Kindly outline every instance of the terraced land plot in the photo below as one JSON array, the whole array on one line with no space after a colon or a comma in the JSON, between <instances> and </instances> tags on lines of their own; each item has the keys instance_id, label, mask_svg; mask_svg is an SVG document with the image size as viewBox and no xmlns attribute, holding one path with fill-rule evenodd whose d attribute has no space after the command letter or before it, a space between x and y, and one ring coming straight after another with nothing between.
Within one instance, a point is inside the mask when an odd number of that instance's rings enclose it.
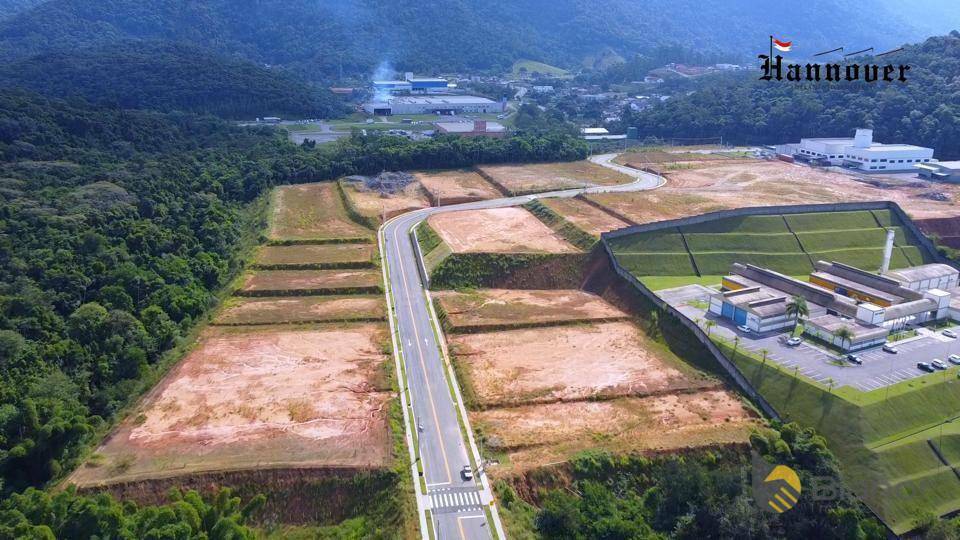
<instances>
[{"instance_id":1,"label":"terraced land plot","mask_svg":"<svg viewBox=\"0 0 960 540\"><path fill-rule=\"evenodd\" d=\"M745 442L758 421L736 396L721 390L692 393L596 401L560 402L540 405L493 409L469 413L472 425L485 436L485 447L508 456L507 460L491 470L494 475L503 475L515 470L524 470L568 459L579 452L602 445L604 449L614 452L653 451Z\"/></svg>"},{"instance_id":2,"label":"terraced land plot","mask_svg":"<svg viewBox=\"0 0 960 540\"><path fill-rule=\"evenodd\" d=\"M626 227L630 224L618 218L577 198L546 198L539 201L544 205L583 231L594 236L599 237L601 233Z\"/></svg>"},{"instance_id":3,"label":"terraced land plot","mask_svg":"<svg viewBox=\"0 0 960 540\"><path fill-rule=\"evenodd\" d=\"M617 194L594 194L585 197L610 209L624 219L637 223L645 223L695 215L722 209L756 206L891 200L896 202L914 218L952 217L960 214L960 186L917 179L905 180L873 175L858 179L848 175L785 162L751 160L729 163L721 160L685 164L685 168L664 171L667 181L666 186L650 192ZM946 196L947 201L935 200Z\"/></svg>"},{"instance_id":4,"label":"terraced land plot","mask_svg":"<svg viewBox=\"0 0 960 540\"><path fill-rule=\"evenodd\" d=\"M236 294L240 296L278 296L375 293L380 291L382 275L380 271L375 269L344 269L342 270L278 270L258 271L246 277L241 288Z\"/></svg>"},{"instance_id":5,"label":"terraced land plot","mask_svg":"<svg viewBox=\"0 0 960 540\"><path fill-rule=\"evenodd\" d=\"M276 187L273 197L273 212L268 234L270 240L276 242L301 242L352 239L373 239L373 231L351 220L348 216L336 187L332 182L318 183Z\"/></svg>"},{"instance_id":6,"label":"terraced land plot","mask_svg":"<svg viewBox=\"0 0 960 540\"><path fill-rule=\"evenodd\" d=\"M163 380L97 451L97 457L75 471L69 481L82 487L104 483L182 475L198 472L270 467L381 467L390 465L392 444L388 431L387 403L391 395L384 377L382 343L387 337L381 324L262 329L208 328L197 345Z\"/></svg>"},{"instance_id":7,"label":"terraced land plot","mask_svg":"<svg viewBox=\"0 0 960 540\"><path fill-rule=\"evenodd\" d=\"M880 269L887 228L894 228L896 235L891 267L895 269L933 262L918 246L917 239L912 237L889 210L868 211L791 214L730 218L693 225L625 236L612 240L610 244L623 266L640 279L656 276L720 276L728 273L734 262L762 266L790 276L804 276L812 271L814 262L821 260L840 262L870 271Z\"/></svg>"},{"instance_id":8,"label":"terraced land plot","mask_svg":"<svg viewBox=\"0 0 960 540\"><path fill-rule=\"evenodd\" d=\"M420 172L415 175L417 180L426 192L432 205L450 205L504 197L502 193L474 170L462 169L436 172Z\"/></svg>"},{"instance_id":9,"label":"terraced land plot","mask_svg":"<svg viewBox=\"0 0 960 540\"><path fill-rule=\"evenodd\" d=\"M514 330L476 334L455 335L450 338L451 348L460 372L465 375L468 392L479 407L506 406L666 393L715 386L716 382L659 353L639 330L629 321L598 324Z\"/></svg>"},{"instance_id":10,"label":"terraced land plot","mask_svg":"<svg viewBox=\"0 0 960 540\"><path fill-rule=\"evenodd\" d=\"M423 188L419 182L413 182L396 193L382 193L378 191L362 188L353 182L343 182L344 193L349 198L357 212L365 216L377 219L389 219L397 215L411 211L432 206Z\"/></svg>"},{"instance_id":11,"label":"terraced land plot","mask_svg":"<svg viewBox=\"0 0 960 540\"><path fill-rule=\"evenodd\" d=\"M258 325L385 320L385 301L381 295L357 296L297 296L273 298L249 298L233 297L227 300L224 307L215 321L215 325Z\"/></svg>"},{"instance_id":12,"label":"terraced land plot","mask_svg":"<svg viewBox=\"0 0 960 540\"><path fill-rule=\"evenodd\" d=\"M254 267L262 269L332 268L341 267L372 267L376 248L375 244L314 244L316 245L262 246L259 250L254 262Z\"/></svg>"},{"instance_id":13,"label":"terraced land plot","mask_svg":"<svg viewBox=\"0 0 960 540\"><path fill-rule=\"evenodd\" d=\"M513 165L498 165L477 167L480 171L502 187L511 195L515 195L584 187L592 185L612 185L628 183L634 178L611 169L583 160L585 161Z\"/></svg>"},{"instance_id":14,"label":"terraced land plot","mask_svg":"<svg viewBox=\"0 0 960 540\"><path fill-rule=\"evenodd\" d=\"M525 209L516 207L451 212L432 215L427 220L430 226L454 253L482 252L577 253L581 251L565 240Z\"/></svg>"},{"instance_id":15,"label":"terraced land plot","mask_svg":"<svg viewBox=\"0 0 960 540\"><path fill-rule=\"evenodd\" d=\"M617 321L625 319L629 316L600 297L580 290L528 290L482 289L471 293L448 291L439 291L433 294L446 318L446 324L452 332L477 332L514 327L531 327L564 323Z\"/></svg>"}]
</instances>

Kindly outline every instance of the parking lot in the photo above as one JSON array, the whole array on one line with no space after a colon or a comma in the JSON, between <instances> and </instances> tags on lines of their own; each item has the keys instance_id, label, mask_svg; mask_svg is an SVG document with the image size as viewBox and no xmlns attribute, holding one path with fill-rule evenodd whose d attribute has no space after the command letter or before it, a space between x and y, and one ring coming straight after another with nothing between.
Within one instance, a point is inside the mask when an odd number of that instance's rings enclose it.
<instances>
[{"instance_id":1,"label":"parking lot","mask_svg":"<svg viewBox=\"0 0 960 540\"><path fill-rule=\"evenodd\" d=\"M710 331L731 340L735 336L740 336L740 346L762 356L762 350L767 350L767 359L819 383L828 385L832 379L834 387L849 386L861 391L871 391L927 374L916 367L918 362L930 362L934 359L940 359L951 366L946 358L951 354L960 354L960 340L948 338L940 333L921 328L918 336L895 343L898 355L885 352L879 347L855 353L864 361L860 366L842 359L839 355L806 341L795 347L785 345L788 332L774 332L762 334L741 332L732 321L712 315L701 307L709 300L710 290L700 286L689 286L685 288L662 292L661 297L692 320L706 321L711 320L718 324Z\"/></svg>"}]
</instances>

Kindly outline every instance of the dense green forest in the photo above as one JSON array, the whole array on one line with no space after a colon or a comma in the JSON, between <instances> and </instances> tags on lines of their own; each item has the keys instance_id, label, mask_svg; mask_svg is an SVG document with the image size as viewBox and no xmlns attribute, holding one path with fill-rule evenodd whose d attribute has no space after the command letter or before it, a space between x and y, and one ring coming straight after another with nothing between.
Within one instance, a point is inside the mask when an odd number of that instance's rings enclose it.
<instances>
[{"instance_id":1,"label":"dense green forest","mask_svg":"<svg viewBox=\"0 0 960 540\"><path fill-rule=\"evenodd\" d=\"M0 430L0 494L42 485L72 468L87 447L127 403L152 384L166 364L162 361L216 301L217 291L238 272L243 239L254 240L259 227L254 201L269 187L278 183L326 180L350 174L414 168L456 167L484 162L582 159L588 151L583 142L564 134L546 133L500 139L443 137L420 142L390 136L355 136L321 148L297 147L269 127L253 130L233 127L215 118L178 113L166 114L73 104L16 91L0 91Z\"/></svg>"},{"instance_id":2,"label":"dense green forest","mask_svg":"<svg viewBox=\"0 0 960 540\"><path fill-rule=\"evenodd\" d=\"M246 119L267 116L306 118L327 118L341 115L347 110L329 90L310 87L289 74L261 67L245 60L221 57L191 45L159 42L133 42L127 41L94 48L47 53L0 66L0 87L21 87L54 97L81 97L93 103L131 109L174 110L214 114L225 118Z\"/></svg>"},{"instance_id":3,"label":"dense green forest","mask_svg":"<svg viewBox=\"0 0 960 540\"><path fill-rule=\"evenodd\" d=\"M252 540L256 536L245 524L248 519L265 501L262 495L244 504L227 489L222 489L212 501L205 500L195 491L181 492L173 489L168 495L169 504L153 507L139 507L132 503L119 503L108 495L84 496L69 490L53 494L30 488L24 494L17 494L0 503L0 539L20 539L51 540L59 538L86 538L144 540L176 539L189 540Z\"/></svg>"},{"instance_id":4,"label":"dense green forest","mask_svg":"<svg viewBox=\"0 0 960 540\"><path fill-rule=\"evenodd\" d=\"M759 69L735 76L704 81L705 87L689 95L678 97L641 113L625 113L623 126L638 126L642 136L695 138L723 136L725 141L740 144L772 144L796 141L801 137L851 136L856 127L872 127L877 141L917 144L934 148L938 159L960 159L960 33L954 32L949 35L932 38L881 60L911 66L907 83L824 82L814 83L795 83L758 80Z\"/></svg>"},{"instance_id":5,"label":"dense green forest","mask_svg":"<svg viewBox=\"0 0 960 540\"><path fill-rule=\"evenodd\" d=\"M259 63L284 66L317 81L340 74L368 75L383 60L391 61L397 69L430 72L469 69L507 69L516 59L527 58L568 67L578 67L585 58L609 49L627 58L663 44L681 44L689 48L729 53L731 60L748 59L766 45L769 32L794 40L801 55L840 46L885 47L920 38L924 34L900 16L895 3L888 0L814 0L797 4L740 0L710 3L693 0L454 0L346 0L335 2L289 0L180 2L172 0L49 0L0 24L0 55L6 58L22 58L55 50L66 51L130 39L154 39L188 42L226 54L236 54Z\"/></svg>"},{"instance_id":6,"label":"dense green forest","mask_svg":"<svg viewBox=\"0 0 960 540\"><path fill-rule=\"evenodd\" d=\"M794 423L764 430L751 434L752 451L769 462L788 465L800 475L805 494L794 508L780 515L762 510L755 504L749 482L751 453L736 449L718 450L699 455L662 457L650 459L635 455L615 455L593 452L581 455L571 462L573 486L551 488L539 494L539 504L536 508L521 500L504 483L497 486L508 519L546 539L635 539L658 538L695 539L731 538L744 539L884 539L886 531L840 484L836 462L821 436ZM806 494L815 490L814 476L819 484L835 486L832 497L819 501ZM954 533L960 530L952 524L949 529Z\"/></svg>"}]
</instances>

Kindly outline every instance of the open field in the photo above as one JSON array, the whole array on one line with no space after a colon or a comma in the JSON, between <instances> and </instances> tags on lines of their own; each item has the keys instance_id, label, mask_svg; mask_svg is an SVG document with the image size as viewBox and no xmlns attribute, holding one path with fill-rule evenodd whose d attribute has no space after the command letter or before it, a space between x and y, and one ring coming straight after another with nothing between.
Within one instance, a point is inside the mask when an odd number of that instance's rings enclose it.
<instances>
[{"instance_id":1,"label":"open field","mask_svg":"<svg viewBox=\"0 0 960 540\"><path fill-rule=\"evenodd\" d=\"M526 75L530 76L537 74L559 77L565 77L569 76L569 72L561 68L537 61L520 59L513 63L510 74L515 77L520 77Z\"/></svg>"},{"instance_id":2,"label":"open field","mask_svg":"<svg viewBox=\"0 0 960 540\"><path fill-rule=\"evenodd\" d=\"M618 229L628 226L629 224L577 198L547 198L539 201L544 205L567 220L580 229L589 234L597 237L604 232Z\"/></svg>"},{"instance_id":3,"label":"open field","mask_svg":"<svg viewBox=\"0 0 960 540\"><path fill-rule=\"evenodd\" d=\"M314 241L361 238L372 238L373 232L349 219L335 184L329 182L320 183L282 186L275 189L273 197L273 213L270 223L268 237L273 241Z\"/></svg>"},{"instance_id":4,"label":"open field","mask_svg":"<svg viewBox=\"0 0 960 540\"><path fill-rule=\"evenodd\" d=\"M365 216L378 219L384 218L388 219L400 214L419 209L429 207L431 204L421 185L415 181L396 193L392 194L382 194L378 191L361 189L355 182L342 182L344 192L358 212Z\"/></svg>"},{"instance_id":5,"label":"open field","mask_svg":"<svg viewBox=\"0 0 960 540\"><path fill-rule=\"evenodd\" d=\"M492 165L477 167L481 173L513 195L583 187L587 185L612 185L628 183L633 180L631 177L605 167L585 161L512 165Z\"/></svg>"},{"instance_id":6,"label":"open field","mask_svg":"<svg viewBox=\"0 0 960 540\"><path fill-rule=\"evenodd\" d=\"M453 252L519 252L542 253L577 253L578 249L562 238L525 209L514 207L492 209L460 211L432 215L427 220L429 225Z\"/></svg>"},{"instance_id":7,"label":"open field","mask_svg":"<svg viewBox=\"0 0 960 540\"><path fill-rule=\"evenodd\" d=\"M374 244L316 244L316 245L264 246L260 248L254 261L254 266L260 268L282 268L313 267L317 268L343 266L354 266L358 267L373 266L374 255L376 248Z\"/></svg>"},{"instance_id":8,"label":"open field","mask_svg":"<svg viewBox=\"0 0 960 540\"><path fill-rule=\"evenodd\" d=\"M391 443L387 423L387 402L390 396L384 377L382 343L387 336L381 324L362 324L337 327L249 329L207 328L198 346L183 359L147 397L139 407L99 448L95 457L75 472L69 482L83 485L189 474L194 472L282 466L313 467L382 467L391 463Z\"/></svg>"},{"instance_id":9,"label":"open field","mask_svg":"<svg viewBox=\"0 0 960 540\"><path fill-rule=\"evenodd\" d=\"M626 269L639 276L721 275L727 273L734 262L747 263L769 268L787 275L803 275L812 271L814 262L818 260L837 261L873 271L880 267L886 233L880 224L893 227L897 233L891 268L899 268L931 262L916 245L916 239L909 236L888 210L868 211L792 214L730 218L689 226L635 234L613 240L610 245Z\"/></svg>"},{"instance_id":10,"label":"open field","mask_svg":"<svg viewBox=\"0 0 960 540\"><path fill-rule=\"evenodd\" d=\"M502 475L568 459L579 452L599 446L612 452L659 451L709 445L746 442L757 420L738 398L722 389L694 393L569 403L563 402L470 412L471 423L484 437L486 446L492 451L507 454L508 460L490 471L496 475Z\"/></svg>"},{"instance_id":11,"label":"open field","mask_svg":"<svg viewBox=\"0 0 960 540\"><path fill-rule=\"evenodd\" d=\"M325 322L382 320L386 318L384 300L379 294L371 296L297 296L278 298L249 298L233 297L228 299L214 324L219 325L257 325Z\"/></svg>"},{"instance_id":12,"label":"open field","mask_svg":"<svg viewBox=\"0 0 960 540\"><path fill-rule=\"evenodd\" d=\"M432 205L447 205L499 198L504 195L474 170L461 169L435 172L416 172L416 178L425 191Z\"/></svg>"},{"instance_id":13,"label":"open field","mask_svg":"<svg viewBox=\"0 0 960 540\"><path fill-rule=\"evenodd\" d=\"M887 200L896 202L915 218L953 217L960 214L960 185L917 180L903 181L880 176L859 180L847 175L779 161L739 160L733 164L722 161L701 162L692 168L666 172L667 185L652 192L623 194L602 194L586 196L634 222L644 223L694 215L719 209L780 204L824 203ZM945 202L929 199L937 193L946 194L950 200Z\"/></svg>"},{"instance_id":14,"label":"open field","mask_svg":"<svg viewBox=\"0 0 960 540\"><path fill-rule=\"evenodd\" d=\"M281 270L259 271L245 277L243 284L237 295L242 296L275 296L325 294L349 294L380 291L382 273L375 269L345 269L343 270Z\"/></svg>"},{"instance_id":15,"label":"open field","mask_svg":"<svg viewBox=\"0 0 960 540\"><path fill-rule=\"evenodd\" d=\"M509 327L530 326L541 326L566 322L609 321L626 318L627 314L621 311L598 296L579 290L525 290L484 289L467 293L449 291L439 291L433 294L446 317L446 323L453 332L475 332Z\"/></svg>"},{"instance_id":16,"label":"open field","mask_svg":"<svg viewBox=\"0 0 960 540\"><path fill-rule=\"evenodd\" d=\"M476 396L476 404L484 407L554 402L655 394L715 385L716 382L694 373L681 371L685 366L668 360L631 322L613 322L600 324L550 327L452 336L451 348L462 372L467 374L468 394Z\"/></svg>"}]
</instances>

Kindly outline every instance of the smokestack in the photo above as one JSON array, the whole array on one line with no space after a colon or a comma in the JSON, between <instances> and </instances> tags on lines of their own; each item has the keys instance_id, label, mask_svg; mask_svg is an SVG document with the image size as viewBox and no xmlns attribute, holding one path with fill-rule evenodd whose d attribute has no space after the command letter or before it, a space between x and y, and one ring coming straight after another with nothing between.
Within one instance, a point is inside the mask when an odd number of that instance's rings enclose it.
<instances>
[{"instance_id":1,"label":"smokestack","mask_svg":"<svg viewBox=\"0 0 960 540\"><path fill-rule=\"evenodd\" d=\"M883 260L881 268L881 274L886 274L889 270L890 264L894 245L895 233L894 229L887 229L886 242L884 248Z\"/></svg>"},{"instance_id":2,"label":"smokestack","mask_svg":"<svg viewBox=\"0 0 960 540\"><path fill-rule=\"evenodd\" d=\"M857 148L869 148L872 143L872 129L856 129L853 146Z\"/></svg>"}]
</instances>

